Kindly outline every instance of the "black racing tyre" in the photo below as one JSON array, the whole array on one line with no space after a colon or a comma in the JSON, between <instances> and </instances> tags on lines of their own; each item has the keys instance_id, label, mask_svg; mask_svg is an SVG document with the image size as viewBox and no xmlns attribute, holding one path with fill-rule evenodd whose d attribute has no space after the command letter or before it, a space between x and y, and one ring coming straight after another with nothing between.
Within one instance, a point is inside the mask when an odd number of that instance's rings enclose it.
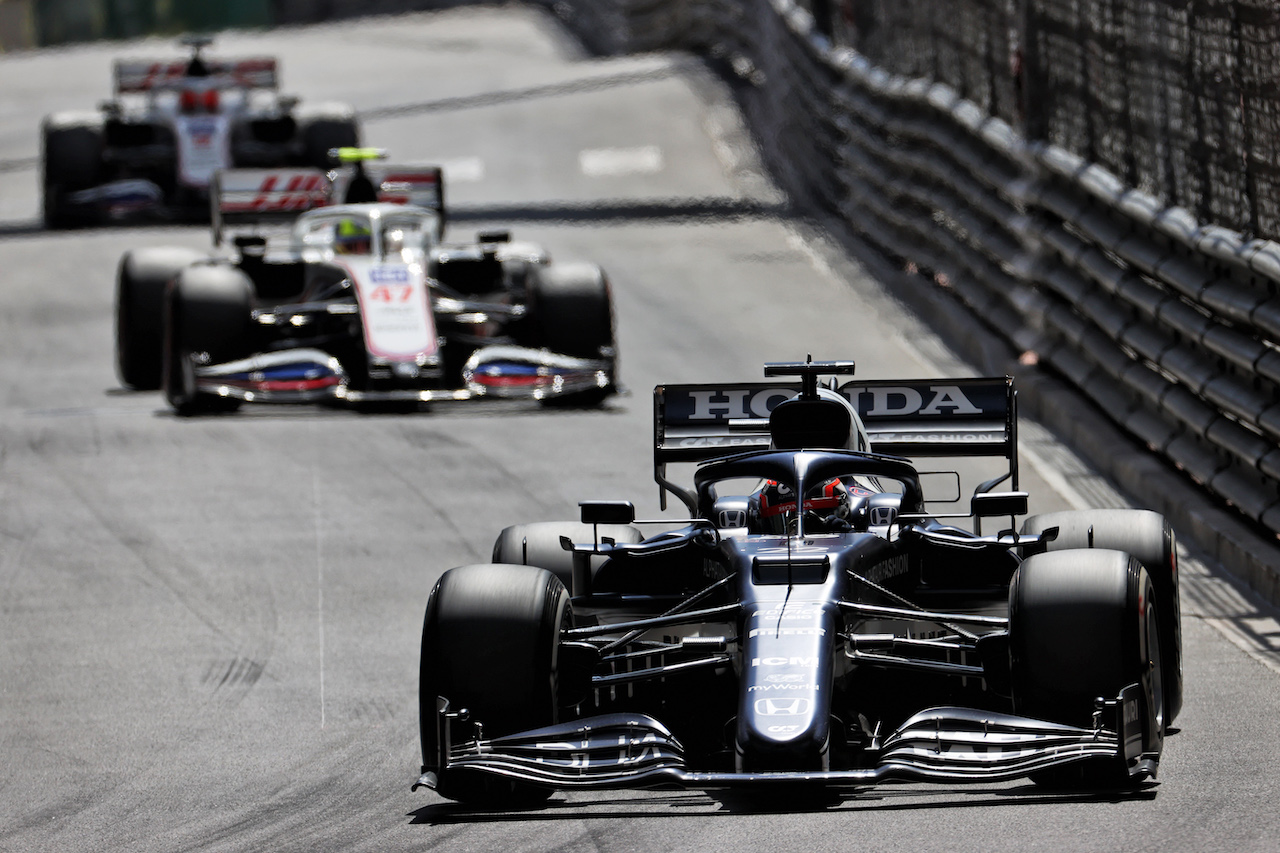
<instances>
[{"instance_id":1,"label":"black racing tyre","mask_svg":"<svg viewBox=\"0 0 1280 853\"><path fill-rule=\"evenodd\" d=\"M437 793L447 798L470 803L498 803L546 799L548 789L459 769L441 771L438 765L437 697L446 697L452 710L469 710L464 737L473 735L473 722L482 722L485 739L554 724L558 719L558 650L561 631L570 625L571 611L566 589L551 572L533 567L493 564L464 566L444 572L431 594L424 618L420 664L420 728L424 770L438 773Z\"/></svg>"},{"instance_id":2,"label":"black racing tyre","mask_svg":"<svg viewBox=\"0 0 1280 853\"><path fill-rule=\"evenodd\" d=\"M1130 554L1115 550L1087 549L1037 554L1024 561L1015 573L1009 591L1011 682L1015 712L1026 717L1090 728L1097 698L1114 699L1124 687L1136 683L1142 685L1146 718L1144 753L1160 755L1167 717L1162 675L1158 601L1150 575ZM1122 757L1081 762L1031 774L1034 782L1045 787L1082 789L1128 787L1134 783Z\"/></svg>"},{"instance_id":3,"label":"black racing tyre","mask_svg":"<svg viewBox=\"0 0 1280 853\"><path fill-rule=\"evenodd\" d=\"M249 356L252 350L251 299L252 285L248 277L237 269L213 264L200 264L183 270L169 288L166 303L167 318L163 386L170 404L180 416L232 411L239 407L239 400L202 393L196 388L195 363L220 364Z\"/></svg>"},{"instance_id":4,"label":"black racing tyre","mask_svg":"<svg viewBox=\"0 0 1280 853\"><path fill-rule=\"evenodd\" d=\"M167 247L127 251L120 261L117 274L115 348L117 374L124 386L137 390L155 390L160 388L163 369L164 319L166 287L183 269L204 257L202 253L185 248Z\"/></svg>"},{"instance_id":5,"label":"black racing tyre","mask_svg":"<svg viewBox=\"0 0 1280 853\"><path fill-rule=\"evenodd\" d=\"M1120 550L1131 554L1145 567L1153 582L1160 606L1160 627L1164 669L1163 678L1167 723L1172 723L1179 713L1183 702L1182 652L1179 589L1175 535L1162 515L1149 510L1105 509L1080 511L1063 511L1030 516L1023 523L1021 532L1037 534L1052 527L1060 528L1057 538L1039 550L1053 551L1092 548Z\"/></svg>"},{"instance_id":6,"label":"black racing tyre","mask_svg":"<svg viewBox=\"0 0 1280 853\"><path fill-rule=\"evenodd\" d=\"M336 164L329 153L332 148L354 147L359 145L359 130L355 116L335 114L315 117L306 122L301 130L304 160L306 165L326 170L333 168Z\"/></svg>"},{"instance_id":7,"label":"black racing tyre","mask_svg":"<svg viewBox=\"0 0 1280 853\"><path fill-rule=\"evenodd\" d=\"M42 129L42 167L43 217L47 228L66 228L90 223L91 218L68 203L68 196L77 191L93 187L102 182L103 168L103 135L100 121L86 117L82 120L71 120L57 123L47 122Z\"/></svg>"},{"instance_id":8,"label":"black racing tyre","mask_svg":"<svg viewBox=\"0 0 1280 853\"><path fill-rule=\"evenodd\" d=\"M520 338L523 344L565 355L591 359L608 359L612 364L608 386L574 394L548 398L542 402L550 406L596 406L615 392L616 350L614 317L610 284L604 272L597 265L581 263L536 268L529 277L529 301L530 313Z\"/></svg>"},{"instance_id":9,"label":"black racing tyre","mask_svg":"<svg viewBox=\"0 0 1280 853\"><path fill-rule=\"evenodd\" d=\"M560 537L565 536L580 544L593 541L593 526L579 522L567 521L521 524L504 528L495 541L492 559L494 563L535 566L549 571L556 575L567 589L578 595L573 588L573 555L561 547ZM630 525L598 525L598 535L624 543L637 543L643 540L641 532ZM593 571L598 570L607 558L594 555L591 559Z\"/></svg>"}]
</instances>

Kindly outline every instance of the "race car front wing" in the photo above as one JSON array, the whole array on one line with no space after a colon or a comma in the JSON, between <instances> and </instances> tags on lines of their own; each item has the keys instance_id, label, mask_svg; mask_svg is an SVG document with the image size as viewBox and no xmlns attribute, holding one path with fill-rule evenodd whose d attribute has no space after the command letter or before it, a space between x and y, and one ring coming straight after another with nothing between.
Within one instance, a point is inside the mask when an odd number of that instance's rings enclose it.
<instances>
[{"instance_id":1,"label":"race car front wing","mask_svg":"<svg viewBox=\"0 0 1280 853\"><path fill-rule=\"evenodd\" d=\"M864 787L888 781L987 782L1015 779L1040 771L1084 761L1123 758L1135 783L1156 774L1157 757L1142 753L1141 688L1136 683L1122 690L1115 700L1099 700L1092 728L1075 727L1011 715L956 707L937 707L918 712L887 738L873 757L873 766L850 769L783 772L699 772L686 768L684 747L663 723L645 714L608 714L487 740L480 736L460 742L453 741L454 729L468 718L466 711L452 712L445 697L437 702L438 771L465 771L499 776L556 789L684 788L715 789L762 784L821 784L833 787ZM437 770L426 770L412 788L437 788L439 777Z\"/></svg>"},{"instance_id":2,"label":"race car front wing","mask_svg":"<svg viewBox=\"0 0 1280 853\"><path fill-rule=\"evenodd\" d=\"M303 403L331 400L355 403L401 401L434 402L492 398L541 400L612 386L612 366L605 360L576 358L541 350L510 346L489 346L473 352L463 371L466 387L457 389L409 388L357 390L349 387L347 374L340 362L325 352L311 348L273 351L222 364L194 366L197 387L203 393L250 402L273 403Z\"/></svg>"}]
</instances>

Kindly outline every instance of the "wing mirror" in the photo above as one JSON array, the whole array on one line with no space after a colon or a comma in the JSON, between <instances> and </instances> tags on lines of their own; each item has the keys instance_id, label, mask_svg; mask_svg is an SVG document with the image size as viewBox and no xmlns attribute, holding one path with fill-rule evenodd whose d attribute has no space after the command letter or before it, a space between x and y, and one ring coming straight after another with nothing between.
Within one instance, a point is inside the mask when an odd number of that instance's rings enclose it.
<instances>
[{"instance_id":1,"label":"wing mirror","mask_svg":"<svg viewBox=\"0 0 1280 853\"><path fill-rule=\"evenodd\" d=\"M1028 513L1028 492L1017 492L993 492L974 494L971 500L971 514L977 518L990 517L1024 515Z\"/></svg>"},{"instance_id":2,"label":"wing mirror","mask_svg":"<svg viewBox=\"0 0 1280 853\"><path fill-rule=\"evenodd\" d=\"M631 524L635 519L635 507L630 501L584 501L579 504L581 512L581 522L588 524Z\"/></svg>"}]
</instances>

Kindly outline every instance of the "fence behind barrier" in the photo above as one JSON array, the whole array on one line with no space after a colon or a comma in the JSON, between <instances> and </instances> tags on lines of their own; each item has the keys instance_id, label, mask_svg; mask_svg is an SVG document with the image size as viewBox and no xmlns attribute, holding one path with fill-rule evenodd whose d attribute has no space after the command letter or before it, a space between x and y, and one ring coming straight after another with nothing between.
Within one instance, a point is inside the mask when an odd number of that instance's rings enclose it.
<instances>
[{"instance_id":1,"label":"fence behind barrier","mask_svg":"<svg viewBox=\"0 0 1280 853\"><path fill-rule=\"evenodd\" d=\"M834 14L831 4L798 5L790 0L702 0L664 5L681 10L679 19L656 0L581 0L555 4L574 23L595 28L590 42L610 51L681 45L720 59L748 85L741 99L769 161L791 192L840 217L853 234L893 263L924 271L1018 350L1028 351L1076 385L1121 427L1255 523L1280 531L1280 246L1199 219L1116 176L1116 172L1050 141L1069 110L1060 104L1045 139L1029 141L1017 68L1019 32L998 37L1004 0L954 0L948 31L931 33L927 45L902 48L893 61L919 74L901 75L848 46L935 5L918 0L858 4L869 16L820 27L812 10ZM1119 114L1097 112L1092 132L1101 140ZM992 37L961 49L964 33L982 30ZM933 80L936 75L965 80L965 91ZM1089 5L1043 1L1043 10Z\"/></svg>"}]
</instances>

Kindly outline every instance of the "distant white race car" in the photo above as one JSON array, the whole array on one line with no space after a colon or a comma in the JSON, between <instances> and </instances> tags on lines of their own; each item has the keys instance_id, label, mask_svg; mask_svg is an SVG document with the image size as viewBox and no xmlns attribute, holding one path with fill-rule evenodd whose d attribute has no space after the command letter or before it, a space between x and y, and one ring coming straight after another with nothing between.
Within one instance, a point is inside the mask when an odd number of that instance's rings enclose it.
<instances>
[{"instance_id":1,"label":"distant white race car","mask_svg":"<svg viewBox=\"0 0 1280 853\"><path fill-rule=\"evenodd\" d=\"M43 210L46 226L56 228L140 218L202 218L207 215L210 180L219 169L242 167L332 166L327 153L334 148L359 145L359 131L354 111L349 105L329 103L301 106L296 97L278 94L278 67L275 58L210 59L202 55L211 40L199 35L182 39L193 52L187 60L117 60L114 66L114 97L95 110L54 113L42 122Z\"/></svg>"},{"instance_id":2,"label":"distant white race car","mask_svg":"<svg viewBox=\"0 0 1280 853\"><path fill-rule=\"evenodd\" d=\"M182 415L234 409L244 402L300 403L330 401L412 405L450 399L518 398L574 405L598 405L617 390L614 324L609 281L593 264L554 265L540 246L511 242L507 232L484 232L475 243L442 243L444 208L440 168L366 163L381 152L346 148L337 155L349 164L328 173L308 169L236 170L218 173L213 182L214 243L226 250L214 257L180 247L127 251L118 270L116 349L118 373L125 386L141 390L163 388L174 409ZM287 225L289 230L272 240L271 226Z\"/></svg>"}]
</instances>

